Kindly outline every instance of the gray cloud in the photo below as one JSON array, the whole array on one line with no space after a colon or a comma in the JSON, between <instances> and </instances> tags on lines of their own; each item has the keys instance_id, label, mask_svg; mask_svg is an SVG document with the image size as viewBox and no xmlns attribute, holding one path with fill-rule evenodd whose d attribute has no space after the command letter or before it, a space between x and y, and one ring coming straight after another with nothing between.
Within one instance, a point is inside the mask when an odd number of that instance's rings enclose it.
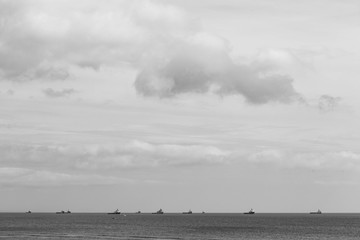
<instances>
[{"instance_id":1,"label":"gray cloud","mask_svg":"<svg viewBox=\"0 0 360 240\"><path fill-rule=\"evenodd\" d=\"M129 179L113 176L103 176L95 174L81 174L65 173L56 171L42 170L36 170L29 168L0 167L0 186L5 187L15 187L19 186L32 187L57 187L67 185L67 186L71 185L72 186L76 185L80 186L99 185L109 185L120 184L125 182L129 183L133 181Z\"/></svg>"},{"instance_id":2,"label":"gray cloud","mask_svg":"<svg viewBox=\"0 0 360 240\"><path fill-rule=\"evenodd\" d=\"M60 67L60 68L53 67L43 68L39 67L33 74L34 79L39 79L58 80L66 80L70 76L69 72L65 69Z\"/></svg>"},{"instance_id":3,"label":"gray cloud","mask_svg":"<svg viewBox=\"0 0 360 240\"><path fill-rule=\"evenodd\" d=\"M332 151L316 152L318 151L302 152L291 151L280 149L267 149L257 152L253 153L248 156L248 161L254 163L258 163L262 164L266 163L271 165L278 166L284 168L303 168L307 169L328 170L333 170L360 171L360 155L358 152L348 151Z\"/></svg>"},{"instance_id":4,"label":"gray cloud","mask_svg":"<svg viewBox=\"0 0 360 240\"><path fill-rule=\"evenodd\" d=\"M139 73L135 82L135 86L138 92L146 96L172 97L178 94L191 92L196 93L203 93L211 91L222 96L237 94L244 96L247 101L254 104L260 104L273 101L287 103L291 102L300 98L300 96L295 90L292 84L293 80L290 76L275 74L270 74L266 71L259 70L258 63L256 68L249 65L238 65L234 64L225 49L220 51L206 47L200 50L194 46L187 47L180 53L176 53L167 63L162 66L150 66Z\"/></svg>"},{"instance_id":5,"label":"gray cloud","mask_svg":"<svg viewBox=\"0 0 360 240\"><path fill-rule=\"evenodd\" d=\"M46 88L48 89L44 89L43 92L46 96L54 98L61 97L66 97L71 95L77 92L76 91L76 90L70 88L70 89L55 90L51 88Z\"/></svg>"},{"instance_id":6,"label":"gray cloud","mask_svg":"<svg viewBox=\"0 0 360 240\"><path fill-rule=\"evenodd\" d=\"M173 166L190 166L220 164L225 163L229 153L213 146L203 145L160 144L154 144L142 141L134 141L119 145L113 145L109 144L105 145L81 145L77 146L65 145L29 144L0 144L0 152L2 157L0 162L6 166L17 168L22 167L40 169L46 171L53 171L90 172L94 171L100 174L101 172L106 171L106 173L123 169L160 167Z\"/></svg>"},{"instance_id":7,"label":"gray cloud","mask_svg":"<svg viewBox=\"0 0 360 240\"><path fill-rule=\"evenodd\" d=\"M11 89L6 90L8 91L1 92L0 90L0 96L2 94L10 96L12 96L16 93Z\"/></svg>"},{"instance_id":8,"label":"gray cloud","mask_svg":"<svg viewBox=\"0 0 360 240\"><path fill-rule=\"evenodd\" d=\"M12 89L8 89L6 93L6 94L11 96L14 95L14 91Z\"/></svg>"},{"instance_id":9,"label":"gray cloud","mask_svg":"<svg viewBox=\"0 0 360 240\"><path fill-rule=\"evenodd\" d=\"M153 51L163 51L163 46L169 46L177 34L183 36L195 26L194 22L188 21L183 11L175 7L150 1L136 1L132 2L110 1L105 5L98 0L79 1L75 4L65 0L56 0L49 2L38 0L20 1L0 1L0 56L0 79L23 81L41 78L50 79L66 79L69 75L67 69L72 66L89 67L98 70L101 65L111 65L126 62L136 65L142 61L143 55Z\"/></svg>"},{"instance_id":10,"label":"gray cloud","mask_svg":"<svg viewBox=\"0 0 360 240\"><path fill-rule=\"evenodd\" d=\"M339 97L335 97L328 95L321 95L319 99L318 106L319 110L323 112L327 112L332 111L336 108L338 104L341 100L341 98Z\"/></svg>"},{"instance_id":11,"label":"gray cloud","mask_svg":"<svg viewBox=\"0 0 360 240\"><path fill-rule=\"evenodd\" d=\"M130 3L111 0L106 6L97 0L79 1L70 8L67 1L55 1L49 2L37 0L29 1L0 1L1 15L0 58L0 79L23 81L37 79L53 80L58 79L63 80L69 77L73 66L101 70L102 65L112 66L126 62L137 68L139 73L135 81L136 90L145 96L171 97L185 93L205 93L210 91L223 96L236 94L244 96L248 102L256 104L266 103L271 101L286 103L293 101L299 97L292 84L293 79L289 76L270 74L271 59L263 63L255 62L249 65L235 64L230 56L230 49L225 39L202 31L198 22L179 8L158 2L146 1L135 1Z\"/></svg>"}]
</instances>

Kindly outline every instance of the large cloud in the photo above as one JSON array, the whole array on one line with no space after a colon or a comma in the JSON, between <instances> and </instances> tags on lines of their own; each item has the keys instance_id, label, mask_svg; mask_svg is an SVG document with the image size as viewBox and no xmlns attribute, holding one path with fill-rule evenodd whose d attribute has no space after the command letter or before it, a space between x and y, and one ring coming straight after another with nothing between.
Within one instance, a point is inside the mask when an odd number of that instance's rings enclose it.
<instances>
[{"instance_id":1,"label":"large cloud","mask_svg":"<svg viewBox=\"0 0 360 240\"><path fill-rule=\"evenodd\" d=\"M198 33L185 41L178 49L170 50L171 54L168 60L162 63L154 62L146 67L138 76L135 83L136 89L145 96L150 96L171 97L178 94L191 92L202 93L210 91L220 95L240 94L249 102L257 104L272 101L283 102L287 103L301 98L292 85L293 80L290 76L275 74L271 74L268 67L264 68L259 68L258 64L243 65L235 64L229 55L229 50L226 45L226 42L217 37L203 33Z\"/></svg>"},{"instance_id":2,"label":"large cloud","mask_svg":"<svg viewBox=\"0 0 360 240\"><path fill-rule=\"evenodd\" d=\"M2 157L0 163L13 167L36 167L45 170L53 169L72 170L93 170L97 171L115 169L119 170L133 168L142 168L168 166L201 165L224 163L229 153L214 146L202 145L162 144L154 144L136 140L122 145L117 144L111 145L112 144L98 145L99 144L74 146L69 145L27 144L0 144L0 152Z\"/></svg>"},{"instance_id":3,"label":"large cloud","mask_svg":"<svg viewBox=\"0 0 360 240\"><path fill-rule=\"evenodd\" d=\"M230 153L213 146L203 145L159 144L154 144L147 142L134 140L130 142L122 144L107 144L99 145L97 144L87 145L43 144L38 144L22 143L24 144L4 143L0 144L1 163L0 172L0 186L55 186L70 185L117 184L125 182L138 181L138 177L130 175L126 178L126 172L148 170L159 168L163 169L170 168L192 167L222 164L227 163L227 158Z\"/></svg>"},{"instance_id":4,"label":"large cloud","mask_svg":"<svg viewBox=\"0 0 360 240\"><path fill-rule=\"evenodd\" d=\"M159 44L161 45L176 35L184 35L184 32L192 28L181 10L167 5L158 4L148 1L109 1L105 4L101 1L93 0L72 2L65 0L56 0L51 2L38 0L22 1L7 1L1 0L0 5L1 12L0 19L1 24L0 51L1 55L0 66L3 78L24 79L39 78L42 72L46 75L49 71L60 72L70 64L74 64L85 67L99 68L102 64L112 64L125 61L137 64L148 49L153 49L162 36L166 39Z\"/></svg>"},{"instance_id":5,"label":"large cloud","mask_svg":"<svg viewBox=\"0 0 360 240\"><path fill-rule=\"evenodd\" d=\"M9 1L1 0L0 5L1 36L0 41L0 79L14 80L45 79L65 79L71 76L71 66L89 67L98 70L104 65L116 67L123 62L129 63L140 70L135 82L136 91L146 96L172 97L178 94L191 92L202 93L211 91L220 95L240 94L250 103L265 103L270 101L289 102L299 97L298 93L294 90L291 77L283 75L275 75L268 73L268 67L259 67L259 63L252 65L239 65L234 63L230 56L230 48L225 40L217 36L202 31L199 22L177 7L153 1L107 1L106 4L97 0L71 2L66 0L50 1L35 0L25 1Z\"/></svg>"}]
</instances>

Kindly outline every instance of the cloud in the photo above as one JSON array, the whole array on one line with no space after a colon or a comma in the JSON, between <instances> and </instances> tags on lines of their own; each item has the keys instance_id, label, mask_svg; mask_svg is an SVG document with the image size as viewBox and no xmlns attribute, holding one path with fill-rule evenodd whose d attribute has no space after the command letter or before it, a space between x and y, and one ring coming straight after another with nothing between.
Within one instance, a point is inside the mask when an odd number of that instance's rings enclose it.
<instances>
[{"instance_id":1,"label":"cloud","mask_svg":"<svg viewBox=\"0 0 360 240\"><path fill-rule=\"evenodd\" d=\"M0 186L5 187L23 186L28 187L52 187L68 185L74 186L75 185L81 186L98 185L112 185L124 183L129 183L133 182L129 179L112 176L103 176L95 174L80 174L66 173L54 171L42 170L37 170L26 168L22 168L6 167L4 168L0 168Z\"/></svg>"},{"instance_id":2,"label":"cloud","mask_svg":"<svg viewBox=\"0 0 360 240\"><path fill-rule=\"evenodd\" d=\"M336 180L328 180L326 181L322 180L318 180L313 183L320 185L329 186L335 187L333 186L349 186L358 187L356 186L360 185L360 182L356 181L352 181Z\"/></svg>"},{"instance_id":3,"label":"cloud","mask_svg":"<svg viewBox=\"0 0 360 240\"><path fill-rule=\"evenodd\" d=\"M181 166L191 166L221 164L226 163L229 153L214 146L202 145L161 144L154 144L142 141L135 140L127 143L119 144L109 144L99 145L95 144L89 145L78 145L74 146L70 145L25 144L0 144L0 150L1 158L0 162L6 166L18 168L22 167L31 168L35 168L49 171L58 170L67 171L92 172L94 171L98 173L119 170L142 168Z\"/></svg>"},{"instance_id":4,"label":"cloud","mask_svg":"<svg viewBox=\"0 0 360 240\"><path fill-rule=\"evenodd\" d=\"M105 4L98 0L79 1L75 4L66 0L57 0L50 2L40 0L20 1L15 2L9 1L0 1L1 12L0 17L1 22L0 51L1 56L0 63L0 75L1 79L22 80L30 80L40 76L48 79L57 78L63 79L68 77L67 69L73 65L98 69L102 65L113 65L120 62L128 62L135 65L141 61L143 54L165 44L176 35L183 35L185 31L193 28L186 18L186 14L181 10L170 5L162 4L150 1L136 1L132 2L120 1L109 1Z\"/></svg>"},{"instance_id":5,"label":"cloud","mask_svg":"<svg viewBox=\"0 0 360 240\"><path fill-rule=\"evenodd\" d=\"M318 106L319 110L323 112L327 112L332 111L336 108L338 104L341 100L341 98L339 97L335 97L328 95L321 95L319 99Z\"/></svg>"},{"instance_id":6,"label":"cloud","mask_svg":"<svg viewBox=\"0 0 360 240\"><path fill-rule=\"evenodd\" d=\"M145 181L150 179L140 179L137 174L133 175L128 173L140 172L149 170L190 167L207 166L226 164L229 153L214 146L202 145L160 144L155 144L143 141L134 140L126 143L118 144L77 144L73 145L59 144L3 143L0 144L0 166L0 186L32 186L36 187L49 186L78 185L107 185Z\"/></svg>"},{"instance_id":7,"label":"cloud","mask_svg":"<svg viewBox=\"0 0 360 240\"><path fill-rule=\"evenodd\" d=\"M70 75L67 69L61 67L41 65L30 75L32 75L34 79L38 79L57 80L64 80L70 77Z\"/></svg>"},{"instance_id":8,"label":"cloud","mask_svg":"<svg viewBox=\"0 0 360 240\"><path fill-rule=\"evenodd\" d=\"M44 89L43 92L45 95L52 98L65 97L69 96L77 92L75 90L70 88L69 89L55 90L51 89L53 88L46 88L48 89Z\"/></svg>"},{"instance_id":9,"label":"cloud","mask_svg":"<svg viewBox=\"0 0 360 240\"><path fill-rule=\"evenodd\" d=\"M6 93L6 94L11 96L14 95L14 91L12 89L8 89Z\"/></svg>"},{"instance_id":10,"label":"cloud","mask_svg":"<svg viewBox=\"0 0 360 240\"><path fill-rule=\"evenodd\" d=\"M293 49L271 48L266 48L260 50L255 57L254 61L251 63L255 67L263 70L274 71L281 69L285 69L288 72L296 72L296 70L300 70L304 71L313 70L311 65L308 63L303 61L299 56L303 56L303 58L307 57L309 53L307 51L300 49Z\"/></svg>"},{"instance_id":11,"label":"cloud","mask_svg":"<svg viewBox=\"0 0 360 240\"><path fill-rule=\"evenodd\" d=\"M16 93L11 89L7 89L9 90L3 92L1 91L0 90L0 95L3 95L12 96Z\"/></svg>"},{"instance_id":12,"label":"cloud","mask_svg":"<svg viewBox=\"0 0 360 240\"><path fill-rule=\"evenodd\" d=\"M209 35L202 34L202 36L183 43L183 46L177 51L175 51L167 61L163 63L154 62L139 73L135 82L135 86L138 92L146 96L172 97L184 93L201 93L212 92L222 96L238 94L244 96L247 101L254 104L260 104L270 102L280 102L287 103L295 101L301 98L292 85L293 79L289 76L277 74L269 74L267 68L259 68L257 63L257 66L235 64L229 56L229 52L226 46L226 42L219 38Z\"/></svg>"},{"instance_id":13,"label":"cloud","mask_svg":"<svg viewBox=\"0 0 360 240\"><path fill-rule=\"evenodd\" d=\"M272 165L284 168L300 168L322 170L333 170L337 171L341 170L352 171L360 171L360 154L356 152L350 151L338 151L330 152L332 151L320 152L298 152L286 151L279 149L266 149L249 155L248 160L253 163L260 164L266 163Z\"/></svg>"},{"instance_id":14,"label":"cloud","mask_svg":"<svg viewBox=\"0 0 360 240\"><path fill-rule=\"evenodd\" d=\"M75 4L67 0L50 2L38 0L28 1L1 1L0 6L2 10L1 19L0 55L0 79L23 81L36 79L51 80L63 80L72 76L71 67L92 68L100 72L102 66L118 67L125 62L138 69L139 73L135 81L136 91L145 96L171 97L186 93L203 93L212 92L221 96L234 95L242 95L249 103L258 104L270 102L290 103L300 98L293 86L291 77L280 74L271 74L268 66L272 65L269 59L262 63L246 65L235 64L230 56L231 50L227 41L219 36L202 31L199 21L178 7L154 1L108 1L106 5L98 0L79 1ZM288 56L276 56L282 59Z\"/></svg>"}]
</instances>

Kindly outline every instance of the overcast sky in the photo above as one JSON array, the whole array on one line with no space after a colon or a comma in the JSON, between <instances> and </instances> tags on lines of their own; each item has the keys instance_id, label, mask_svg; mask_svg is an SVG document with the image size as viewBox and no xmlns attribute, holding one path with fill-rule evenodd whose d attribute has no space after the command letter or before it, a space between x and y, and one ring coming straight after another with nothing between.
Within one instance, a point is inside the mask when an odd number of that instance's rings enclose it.
<instances>
[{"instance_id":1,"label":"overcast sky","mask_svg":"<svg viewBox=\"0 0 360 240\"><path fill-rule=\"evenodd\" d=\"M195 212L242 212L253 208L258 212L306 212L320 209L326 212L360 212L360 124L360 82L360 2L356 0L311 0L299 1L277 0L196 0L140 1L0 0L0 211L56 211L69 209L76 212L136 211L151 212L161 208L166 212L181 212L191 209Z\"/></svg>"}]
</instances>

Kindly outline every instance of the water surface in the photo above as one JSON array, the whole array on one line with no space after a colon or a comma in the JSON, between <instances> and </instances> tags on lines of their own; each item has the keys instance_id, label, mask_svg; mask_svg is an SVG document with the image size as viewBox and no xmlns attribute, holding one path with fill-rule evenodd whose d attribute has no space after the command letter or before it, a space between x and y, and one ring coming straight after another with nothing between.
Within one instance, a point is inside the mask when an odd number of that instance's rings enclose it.
<instances>
[{"instance_id":1,"label":"water surface","mask_svg":"<svg viewBox=\"0 0 360 240\"><path fill-rule=\"evenodd\" d=\"M253 215L235 214L193 214L189 215L175 214L154 215L150 214L135 214L117 215L81 213L64 214L44 213L34 213L30 214L20 213L0 213L0 238L7 239L135 239L211 239L216 240L239 239L285 239L289 240L312 239L360 239L360 214L323 214L319 215L301 214L257 214Z\"/></svg>"}]
</instances>

